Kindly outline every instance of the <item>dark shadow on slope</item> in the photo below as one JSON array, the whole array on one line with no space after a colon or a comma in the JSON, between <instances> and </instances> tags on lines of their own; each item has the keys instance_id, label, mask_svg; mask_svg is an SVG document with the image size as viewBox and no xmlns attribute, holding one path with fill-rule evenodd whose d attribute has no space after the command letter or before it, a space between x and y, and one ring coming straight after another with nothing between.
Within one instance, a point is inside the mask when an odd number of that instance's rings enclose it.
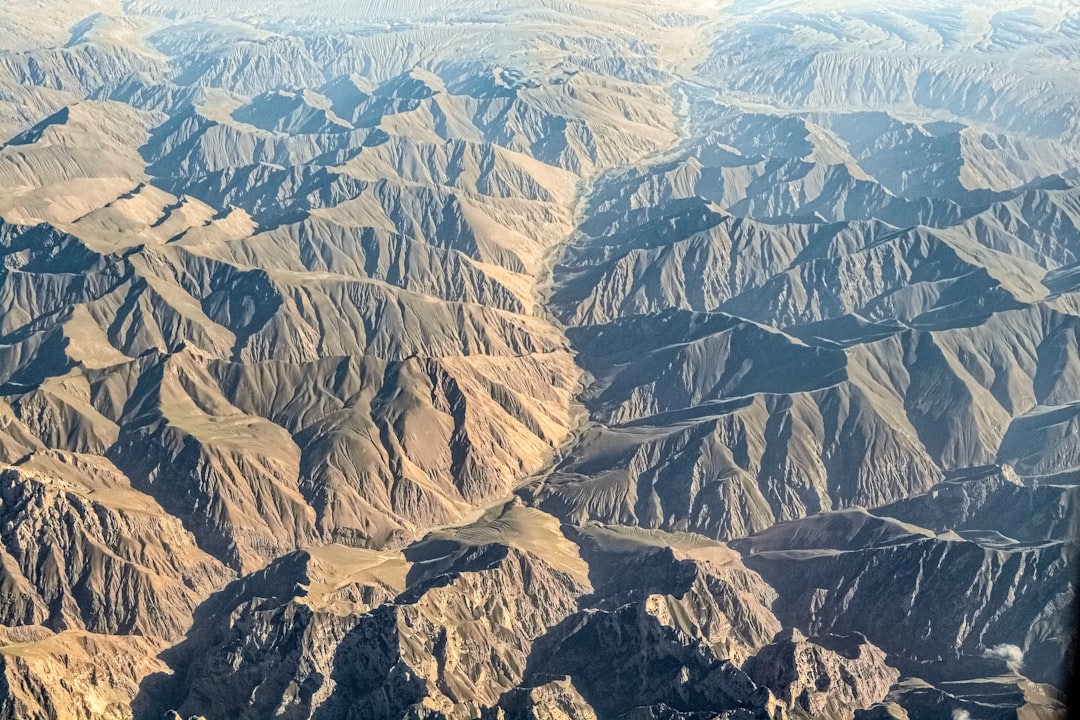
<instances>
[{"instance_id":1,"label":"dark shadow on slope","mask_svg":"<svg viewBox=\"0 0 1080 720\"><path fill-rule=\"evenodd\" d=\"M768 691L757 687L748 676L728 661L717 658L709 648L662 624L638 602L611 611L588 610L572 615L536 641L525 670L523 684L534 686L556 678L570 677L574 686L601 718L615 718L636 708L665 705L674 710L719 712L741 708L749 711L748 718L769 719L767 708Z\"/></svg>"}]
</instances>

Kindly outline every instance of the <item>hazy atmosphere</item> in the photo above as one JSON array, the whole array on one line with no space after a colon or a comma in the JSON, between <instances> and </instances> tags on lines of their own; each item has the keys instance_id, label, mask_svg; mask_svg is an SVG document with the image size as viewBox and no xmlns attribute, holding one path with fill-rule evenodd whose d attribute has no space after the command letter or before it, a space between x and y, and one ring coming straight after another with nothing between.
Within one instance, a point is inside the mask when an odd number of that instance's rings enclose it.
<instances>
[{"instance_id":1,"label":"hazy atmosphere","mask_svg":"<svg viewBox=\"0 0 1080 720\"><path fill-rule=\"evenodd\" d=\"M1072 653L1080 524L1080 5L1064 0L774 0L0 0L0 719L36 720L1064 720Z\"/></svg>"}]
</instances>

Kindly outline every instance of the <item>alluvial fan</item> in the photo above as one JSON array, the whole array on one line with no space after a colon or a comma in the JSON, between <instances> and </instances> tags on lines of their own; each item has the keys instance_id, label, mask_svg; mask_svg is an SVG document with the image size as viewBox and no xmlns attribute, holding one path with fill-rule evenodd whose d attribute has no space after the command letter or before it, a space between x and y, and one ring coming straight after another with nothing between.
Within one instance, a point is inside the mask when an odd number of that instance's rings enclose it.
<instances>
[{"instance_id":1,"label":"alluvial fan","mask_svg":"<svg viewBox=\"0 0 1080 720\"><path fill-rule=\"evenodd\" d=\"M0 719L558 720L1063 719L1073 653L1080 526L1080 9L1059 0L966 1L610 0L362 0L6 0L0 16Z\"/></svg>"}]
</instances>

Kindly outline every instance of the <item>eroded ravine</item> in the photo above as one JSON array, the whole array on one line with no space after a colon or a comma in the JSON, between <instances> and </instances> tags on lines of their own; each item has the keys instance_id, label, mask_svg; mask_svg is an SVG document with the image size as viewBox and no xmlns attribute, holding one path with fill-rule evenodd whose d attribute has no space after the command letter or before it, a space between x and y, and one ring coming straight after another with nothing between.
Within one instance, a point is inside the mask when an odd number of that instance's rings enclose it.
<instances>
[{"instance_id":1,"label":"eroded ravine","mask_svg":"<svg viewBox=\"0 0 1080 720\"><path fill-rule=\"evenodd\" d=\"M989 687L1002 714L1059 715L1054 692L1031 681L1058 682L1068 646L1075 549L1078 381L1077 188L1076 39L1043 0L994 0L974 14L950 8L822 15L811 3L722 4L611 0L402 5L133 0L91 16L51 0L8 0L0 11L0 635L0 717L103 719L182 716L402 720L530 720L556 706L578 719L732 714L762 720L799 708L824 716L977 713Z\"/></svg>"},{"instance_id":2,"label":"eroded ravine","mask_svg":"<svg viewBox=\"0 0 1080 720\"><path fill-rule=\"evenodd\" d=\"M581 228L589 217L590 203L595 191L609 180L628 170L657 163L676 154L687 142L692 142L691 121L686 82L680 81L666 87L673 100L674 137L670 143L628 163L615 166L579 181L573 204L574 229L545 254L543 266L533 288L535 304L542 317L562 332L568 345L576 357L577 350L570 338L566 336L567 327L557 310L552 305L560 279L556 276L560 261L567 250L588 238ZM580 375L573 403L574 415L577 419L566 439L562 442L545 468L518 483L514 493L527 498L534 497L542 488L545 480L580 446L584 433L598 425L580 399L595 380L590 373L579 364Z\"/></svg>"}]
</instances>

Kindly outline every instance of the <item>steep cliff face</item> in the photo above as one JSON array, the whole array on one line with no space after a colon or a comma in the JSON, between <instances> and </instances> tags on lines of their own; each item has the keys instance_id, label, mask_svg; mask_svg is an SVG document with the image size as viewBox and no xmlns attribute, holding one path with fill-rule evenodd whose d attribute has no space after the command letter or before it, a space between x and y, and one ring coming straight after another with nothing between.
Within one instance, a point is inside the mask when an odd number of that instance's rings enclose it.
<instances>
[{"instance_id":1,"label":"steep cliff face","mask_svg":"<svg viewBox=\"0 0 1080 720\"><path fill-rule=\"evenodd\" d=\"M525 678L565 674L570 676L585 698L600 716L619 717L637 708L664 705L680 711L719 711L742 710L752 718L773 718L775 702L767 689L757 687L749 677L729 661L719 658L704 644L690 639L679 630L663 625L640 604L631 603L612 610L590 610L571 617L557 628L533 654ZM597 656L608 659L610 665L596 663Z\"/></svg>"},{"instance_id":2,"label":"steep cliff face","mask_svg":"<svg viewBox=\"0 0 1080 720\"><path fill-rule=\"evenodd\" d=\"M1063 670L1072 650L1080 457L1080 22L1072 8L1046 0L824 7L810 1L721 4L640 0L294 3L281 0L8 0L0 12L0 716L27 718L296 718L566 720L737 720L809 717L1060 717Z\"/></svg>"},{"instance_id":3,"label":"steep cliff face","mask_svg":"<svg viewBox=\"0 0 1080 720\"><path fill-rule=\"evenodd\" d=\"M441 713L443 717L468 718L497 703L502 694L520 683L532 642L577 609L577 599L590 591L585 564L551 518L511 504L470 525L431 537L401 553L328 546L286 556L258 573L235 582L199 608L197 628L169 654L176 675L148 685L139 699L148 712L170 708L211 717L256 717L284 713L291 717L397 717L412 713Z\"/></svg>"},{"instance_id":4,"label":"steep cliff face","mask_svg":"<svg viewBox=\"0 0 1080 720\"><path fill-rule=\"evenodd\" d=\"M497 720L596 720L597 716L595 712L583 699L568 678L550 681L532 688L522 688L512 691L503 697L498 708L490 712L485 717Z\"/></svg>"},{"instance_id":5,"label":"steep cliff face","mask_svg":"<svg viewBox=\"0 0 1080 720\"><path fill-rule=\"evenodd\" d=\"M96 634L78 630L66 630L58 633L36 626L22 626L3 630L4 647L0 649L0 711L5 717L127 720L132 717L131 704L144 677L163 670L167 667L154 657L163 649L163 644L144 637Z\"/></svg>"},{"instance_id":6,"label":"steep cliff face","mask_svg":"<svg viewBox=\"0 0 1080 720\"><path fill-rule=\"evenodd\" d=\"M784 591L775 609L779 618L818 633L842 633L861 628L870 640L889 653L889 662L907 674L934 680L961 680L1004 672L1009 667L1023 667L1026 674L1039 681L1063 683L1061 659L1071 643L1070 620L1059 609L1074 604L1075 545L1060 541L1018 542L993 531L934 532L875 517L861 510L826 515L778 526L747 542L747 564L773 583L783 583Z\"/></svg>"},{"instance_id":7,"label":"steep cliff face","mask_svg":"<svg viewBox=\"0 0 1080 720\"><path fill-rule=\"evenodd\" d=\"M191 623L191 612L208 593L229 579L232 573L197 547L193 537L153 499L131 488L129 480L105 459L49 450L31 456L0 474L0 507L5 594L0 619L3 626L43 625L56 631L84 630L107 635L138 635L170 640L182 637Z\"/></svg>"},{"instance_id":8,"label":"steep cliff face","mask_svg":"<svg viewBox=\"0 0 1080 720\"><path fill-rule=\"evenodd\" d=\"M885 653L868 642L860 635L836 636L808 639L797 630L791 629L777 636L774 642L759 652L744 665L744 670L758 683L772 690L791 712L792 716L854 718L856 710L865 709L884 699L900 674L887 665Z\"/></svg>"},{"instance_id":9,"label":"steep cliff face","mask_svg":"<svg viewBox=\"0 0 1080 720\"><path fill-rule=\"evenodd\" d=\"M768 643L782 627L771 610L776 597L775 591L757 574L746 567L737 553L720 543L690 534L674 534L611 526L587 525L571 534L589 565L590 578L595 590L588 602L612 609L628 602L638 605L659 622L705 645L719 657L738 665Z\"/></svg>"}]
</instances>

